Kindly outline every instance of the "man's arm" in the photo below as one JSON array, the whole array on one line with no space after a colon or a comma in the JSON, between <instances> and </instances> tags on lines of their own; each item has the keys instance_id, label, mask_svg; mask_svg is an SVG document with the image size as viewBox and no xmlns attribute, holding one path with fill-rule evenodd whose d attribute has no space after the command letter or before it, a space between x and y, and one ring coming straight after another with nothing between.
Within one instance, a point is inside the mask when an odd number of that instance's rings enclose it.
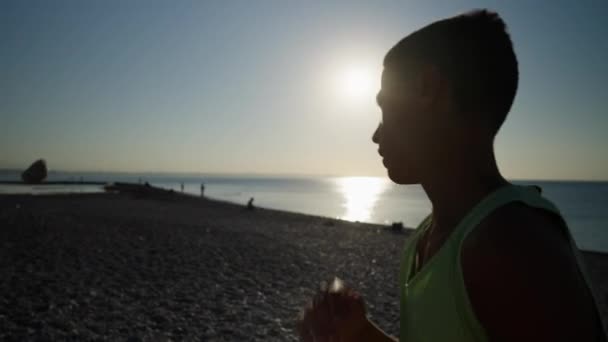
<instances>
[{"instance_id":1,"label":"man's arm","mask_svg":"<svg viewBox=\"0 0 608 342\"><path fill-rule=\"evenodd\" d=\"M598 319L592 297L578 271L577 264L560 222L551 215L516 203L502 208L484 220L465 241L461 256L464 277L468 295L475 314L491 341L597 341L603 333L597 325Z\"/></svg>"}]
</instances>

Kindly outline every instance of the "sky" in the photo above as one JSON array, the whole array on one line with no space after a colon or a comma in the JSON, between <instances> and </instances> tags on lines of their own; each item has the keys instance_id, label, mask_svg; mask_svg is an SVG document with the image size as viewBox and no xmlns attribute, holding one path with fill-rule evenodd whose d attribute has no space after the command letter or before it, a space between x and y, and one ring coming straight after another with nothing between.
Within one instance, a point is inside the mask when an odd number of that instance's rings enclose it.
<instances>
[{"instance_id":1,"label":"sky","mask_svg":"<svg viewBox=\"0 0 608 342\"><path fill-rule=\"evenodd\" d=\"M607 115L608 48L607 1L269 1L0 1L0 168L24 168L37 158L44 157L52 170L82 171L172 172L303 175L386 176L371 136L382 115L375 103L384 54L401 38L432 21L477 8L495 9L507 23L519 61L520 83L514 106L496 140L496 153L500 169L508 179L608 180L608 119Z\"/></svg>"}]
</instances>

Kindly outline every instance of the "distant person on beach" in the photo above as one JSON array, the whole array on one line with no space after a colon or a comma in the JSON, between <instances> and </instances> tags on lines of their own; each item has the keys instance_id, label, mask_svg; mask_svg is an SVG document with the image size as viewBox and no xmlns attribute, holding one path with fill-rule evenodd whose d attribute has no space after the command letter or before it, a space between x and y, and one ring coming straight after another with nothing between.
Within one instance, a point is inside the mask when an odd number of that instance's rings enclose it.
<instances>
[{"instance_id":1,"label":"distant person on beach","mask_svg":"<svg viewBox=\"0 0 608 342\"><path fill-rule=\"evenodd\" d=\"M534 187L513 185L502 176L498 169L494 153L493 142L513 103L518 85L518 63L505 23L495 12L479 10L433 23L409 35L395 45L386 55L377 101L382 113L382 120L373 137L391 180L398 184L421 184L432 204L432 212L407 240L401 259L398 288L400 300L400 341L605 341L606 337L599 312L581 256L558 209ZM297 323L302 341L396 341L367 318L363 298L355 289L349 288L347 283L337 290L321 289L302 313Z\"/></svg>"},{"instance_id":2,"label":"distant person on beach","mask_svg":"<svg viewBox=\"0 0 608 342\"><path fill-rule=\"evenodd\" d=\"M249 210L253 210L255 208L253 204L254 200L254 199L255 198L251 197L248 202L247 205L247 209Z\"/></svg>"},{"instance_id":3,"label":"distant person on beach","mask_svg":"<svg viewBox=\"0 0 608 342\"><path fill-rule=\"evenodd\" d=\"M204 193L205 187L204 183L201 183L200 190L200 196L203 197L204 197Z\"/></svg>"},{"instance_id":4,"label":"distant person on beach","mask_svg":"<svg viewBox=\"0 0 608 342\"><path fill-rule=\"evenodd\" d=\"M184 183L180 183L180 188L181 192L184 192Z\"/></svg>"}]
</instances>

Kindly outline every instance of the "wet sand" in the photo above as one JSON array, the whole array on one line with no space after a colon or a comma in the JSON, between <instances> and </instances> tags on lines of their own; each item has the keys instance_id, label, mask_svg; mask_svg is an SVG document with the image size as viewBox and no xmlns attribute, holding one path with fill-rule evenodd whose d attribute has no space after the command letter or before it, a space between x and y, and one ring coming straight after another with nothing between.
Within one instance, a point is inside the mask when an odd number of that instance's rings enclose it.
<instances>
[{"instance_id":1,"label":"wet sand","mask_svg":"<svg viewBox=\"0 0 608 342\"><path fill-rule=\"evenodd\" d=\"M80 195L0 195L0 340L93 340L134 341L144 340L263 341L295 341L294 318L322 280L330 280L335 274L363 293L371 318L391 334L397 335L399 323L397 279L400 254L409 232L395 233L383 226L355 223L264 209L246 210L243 206L175 194L145 197L122 194L84 194ZM606 324L608 316L608 254L584 253Z\"/></svg>"}]
</instances>

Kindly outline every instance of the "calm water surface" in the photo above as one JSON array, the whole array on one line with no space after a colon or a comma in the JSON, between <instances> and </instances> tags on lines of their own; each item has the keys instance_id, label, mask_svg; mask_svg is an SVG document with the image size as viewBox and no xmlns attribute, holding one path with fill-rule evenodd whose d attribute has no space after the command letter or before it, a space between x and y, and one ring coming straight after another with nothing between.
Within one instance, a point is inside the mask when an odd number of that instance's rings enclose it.
<instances>
[{"instance_id":1,"label":"calm water surface","mask_svg":"<svg viewBox=\"0 0 608 342\"><path fill-rule=\"evenodd\" d=\"M343 219L353 221L387 224L398 221L403 222L404 226L415 227L431 210L431 205L420 186L398 186L385 178L369 177L285 177L201 176L150 174L137 175L118 173L72 173L58 172L49 174L49 180L79 180L81 176L86 181L115 181L142 182L147 181L154 185L179 191L183 182L185 192L199 195L201 183L205 184L205 196L244 204L253 196L257 206ZM557 205L566 219L578 245L582 249L608 252L608 182L569 182L517 181L518 184L534 184L543 187L543 194ZM0 193L30 192L37 193L64 192L91 192L100 191L100 187L90 186L38 186L0 185ZM0 173L0 180L14 180L19 178L16 173Z\"/></svg>"}]
</instances>

